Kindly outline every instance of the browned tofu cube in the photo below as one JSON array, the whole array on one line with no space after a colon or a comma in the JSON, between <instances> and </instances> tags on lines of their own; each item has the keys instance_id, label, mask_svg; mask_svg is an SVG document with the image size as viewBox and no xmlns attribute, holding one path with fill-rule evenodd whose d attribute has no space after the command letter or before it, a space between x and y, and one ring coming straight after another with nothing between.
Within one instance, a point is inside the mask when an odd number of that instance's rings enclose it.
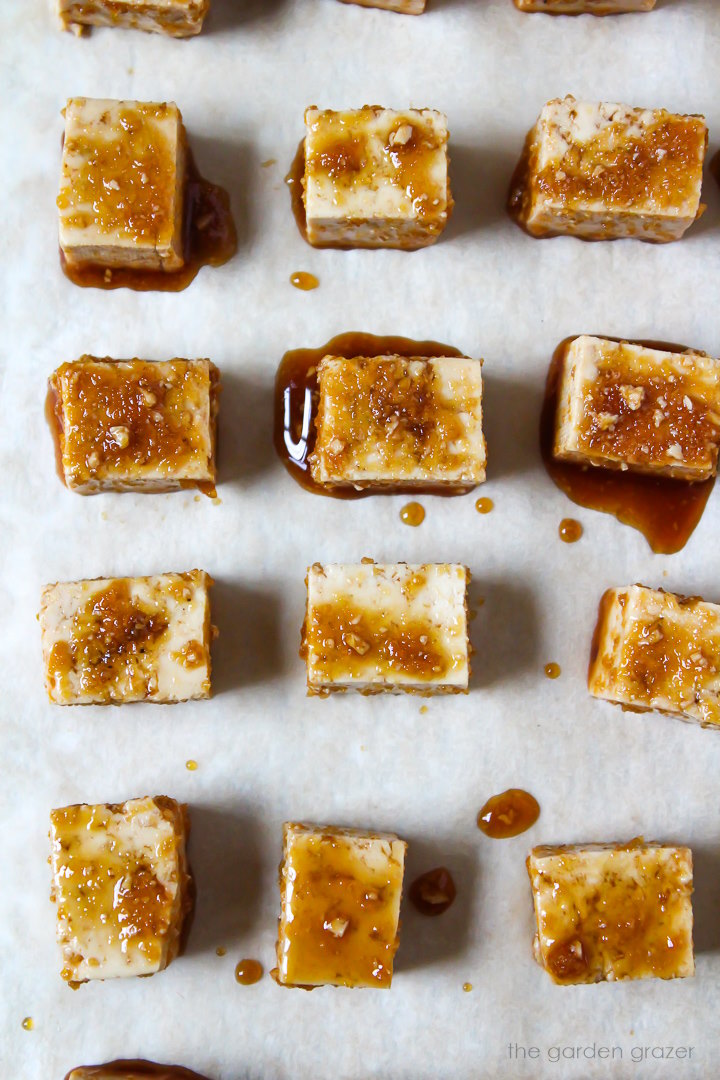
<instances>
[{"instance_id":1,"label":"browned tofu cube","mask_svg":"<svg viewBox=\"0 0 720 1080\"><path fill-rule=\"evenodd\" d=\"M309 987L324 985L389 988L392 980L394 956L398 946L398 929L406 844L393 835L345 828L286 823L283 829L283 860L280 870L281 912L277 950L277 980L281 985Z\"/></svg>"},{"instance_id":2,"label":"browned tofu cube","mask_svg":"<svg viewBox=\"0 0 720 1080\"><path fill-rule=\"evenodd\" d=\"M210 0L56 0L57 12L62 28L79 32L90 26L105 26L137 29L149 32L162 33L175 37L187 37L199 34L210 6Z\"/></svg>"},{"instance_id":3,"label":"browned tofu cube","mask_svg":"<svg viewBox=\"0 0 720 1080\"><path fill-rule=\"evenodd\" d=\"M586 846L545 846L533 848L527 861L538 928L534 944L536 959L557 984L572 984L654 977L669 979L694 975L692 892L692 853L688 848L646 843L641 838L626 844L594 844Z\"/></svg>"},{"instance_id":4,"label":"browned tofu cube","mask_svg":"<svg viewBox=\"0 0 720 1080\"><path fill-rule=\"evenodd\" d=\"M82 494L132 490L156 492L196 486L212 492L216 477L216 420L218 404L219 373L211 361L174 359L163 363L138 360L120 361L84 356L79 361L63 364L49 380L63 476L67 487Z\"/></svg>"}]
</instances>

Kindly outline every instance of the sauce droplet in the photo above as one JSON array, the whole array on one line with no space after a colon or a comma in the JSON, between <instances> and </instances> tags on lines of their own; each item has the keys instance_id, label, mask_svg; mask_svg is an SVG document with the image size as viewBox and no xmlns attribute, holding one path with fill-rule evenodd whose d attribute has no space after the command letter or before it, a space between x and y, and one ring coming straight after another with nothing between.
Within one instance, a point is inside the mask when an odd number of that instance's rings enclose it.
<instances>
[{"instance_id":1,"label":"sauce droplet","mask_svg":"<svg viewBox=\"0 0 720 1080\"><path fill-rule=\"evenodd\" d=\"M456 887L450 871L443 867L438 867L427 872L418 877L410 886L408 895L412 903L421 914L435 916L444 913L454 902L456 895Z\"/></svg>"},{"instance_id":2,"label":"sauce droplet","mask_svg":"<svg viewBox=\"0 0 720 1080\"><path fill-rule=\"evenodd\" d=\"M558 531L560 539L564 542L569 544L577 542L583 536L583 528L580 522L574 519L566 518L560 522Z\"/></svg>"},{"instance_id":3,"label":"sauce droplet","mask_svg":"<svg viewBox=\"0 0 720 1080\"><path fill-rule=\"evenodd\" d=\"M294 287L304 291L309 291L319 287L319 279L315 276L306 272L296 272L291 275L289 280Z\"/></svg>"},{"instance_id":4,"label":"sauce droplet","mask_svg":"<svg viewBox=\"0 0 720 1080\"><path fill-rule=\"evenodd\" d=\"M555 662L550 662L544 666L544 672L547 678L552 679L557 679L561 673L560 665Z\"/></svg>"},{"instance_id":5,"label":"sauce droplet","mask_svg":"<svg viewBox=\"0 0 720 1080\"><path fill-rule=\"evenodd\" d=\"M216 949L216 954L219 958L225 956L227 951L225 947L219 945Z\"/></svg>"},{"instance_id":6,"label":"sauce droplet","mask_svg":"<svg viewBox=\"0 0 720 1080\"><path fill-rule=\"evenodd\" d=\"M22 1021L22 1028L26 1031L30 1031L34 1029L34 1022L32 1017L25 1017Z\"/></svg>"},{"instance_id":7,"label":"sauce droplet","mask_svg":"<svg viewBox=\"0 0 720 1080\"><path fill-rule=\"evenodd\" d=\"M475 509L481 514L488 514L493 510L494 506L493 500L487 497L481 497L476 500L475 505Z\"/></svg>"},{"instance_id":8,"label":"sauce droplet","mask_svg":"<svg viewBox=\"0 0 720 1080\"><path fill-rule=\"evenodd\" d=\"M245 958L238 963L235 969L235 977L238 983L245 985L251 985L257 983L261 978L263 974L263 969L261 964L257 960Z\"/></svg>"},{"instance_id":9,"label":"sauce droplet","mask_svg":"<svg viewBox=\"0 0 720 1080\"><path fill-rule=\"evenodd\" d=\"M400 517L403 523L412 527L417 527L425 520L425 511L421 504L415 502L411 502L402 507L400 513Z\"/></svg>"},{"instance_id":10,"label":"sauce droplet","mask_svg":"<svg viewBox=\"0 0 720 1080\"><path fill-rule=\"evenodd\" d=\"M428 706L426 705L422 705L419 711L421 715L425 715L428 711Z\"/></svg>"},{"instance_id":11,"label":"sauce droplet","mask_svg":"<svg viewBox=\"0 0 720 1080\"><path fill-rule=\"evenodd\" d=\"M467 993L471 992L473 990L473 986L470 982L465 982L462 987L463 991Z\"/></svg>"},{"instance_id":12,"label":"sauce droplet","mask_svg":"<svg viewBox=\"0 0 720 1080\"><path fill-rule=\"evenodd\" d=\"M267 168L277 163L277 159L273 158L269 158L271 159L267 159L261 163L261 168Z\"/></svg>"},{"instance_id":13,"label":"sauce droplet","mask_svg":"<svg viewBox=\"0 0 720 1080\"><path fill-rule=\"evenodd\" d=\"M186 770L193 771L197 770L198 766L197 762L192 759L186 760Z\"/></svg>"},{"instance_id":14,"label":"sauce droplet","mask_svg":"<svg viewBox=\"0 0 720 1080\"><path fill-rule=\"evenodd\" d=\"M495 839L511 838L524 832L536 822L540 813L540 806L531 794L521 789L509 789L503 793L490 797L477 816L477 825L485 835Z\"/></svg>"}]
</instances>

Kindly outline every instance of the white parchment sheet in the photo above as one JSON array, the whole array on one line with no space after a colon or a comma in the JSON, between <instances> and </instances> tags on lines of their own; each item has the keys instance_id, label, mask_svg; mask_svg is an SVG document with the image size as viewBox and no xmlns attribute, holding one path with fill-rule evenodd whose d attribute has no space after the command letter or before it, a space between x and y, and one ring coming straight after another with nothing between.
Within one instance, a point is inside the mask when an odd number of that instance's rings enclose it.
<instances>
[{"instance_id":1,"label":"white parchment sheet","mask_svg":"<svg viewBox=\"0 0 720 1080\"><path fill-rule=\"evenodd\" d=\"M566 94L706 114L714 153L720 144L720 10L715 0L660 0L654 13L602 19L522 16L509 0L430 0L426 16L414 20L326 0L216 0L204 33L190 42L106 29L82 39L57 31L45 0L2 0L2 342L0 346L0 964L0 1076L5 1080L60 1080L70 1067L128 1055L184 1064L216 1080L712 1077L720 1067L720 734L657 715L630 715L588 697L584 677L597 602L605 587L638 581L720 600L720 489L684 552L655 557L641 535L603 515L576 508L550 483L538 459L537 423L547 363L558 340L582 332L677 341L720 354L720 193L706 180L707 213L682 242L664 246L529 239L504 214L505 188L524 137L546 99ZM273 377L282 353L351 330L442 340L485 360L489 516L474 511L475 496L423 499L428 517L418 530L400 523L400 496L345 502L315 497L295 485L275 458L270 439ZM58 267L55 208L63 103L71 94L178 101L202 172L230 188L240 236L238 255L179 294L86 291L69 284ZM115 801L157 792L190 802L198 905L188 953L152 979L98 983L70 992L59 976L47 859L49 810L76 801ZM393 829L410 842L407 880L438 863L452 868L459 898L446 916L428 921L404 905L395 982L388 992L280 989L267 977L250 989L235 984L234 965L244 955L272 966L278 904L276 873L285 818ZM58 364L86 352L121 357L210 356L222 370L220 504L180 494L77 497L60 486L43 410L46 377ZM356 561L367 555L380 560L463 561L473 572L472 598L486 598L473 625L475 667L470 695L429 701L396 697L308 699L298 654L306 566L315 560ZM559 989L532 960L532 908L524 860L532 844L626 839L636 835L691 844L696 858L696 978ZM37 615L41 585L49 581L195 568L211 572L217 641L213 700L182 705L60 709L45 700ZM314 251L298 236L283 178L301 136L304 106L352 107L367 103L437 107L450 117L456 212L442 242L421 253ZM485 798L510 786L526 787L543 808L534 830L512 841L489 841L474 820ZM586 533L574 547L558 541L563 516L578 517ZM318 275L320 288L302 294L287 279L299 269ZM657 1057L677 1046L694 1049L685 1059ZM548 660L563 667L556 682L543 677Z\"/></svg>"}]
</instances>

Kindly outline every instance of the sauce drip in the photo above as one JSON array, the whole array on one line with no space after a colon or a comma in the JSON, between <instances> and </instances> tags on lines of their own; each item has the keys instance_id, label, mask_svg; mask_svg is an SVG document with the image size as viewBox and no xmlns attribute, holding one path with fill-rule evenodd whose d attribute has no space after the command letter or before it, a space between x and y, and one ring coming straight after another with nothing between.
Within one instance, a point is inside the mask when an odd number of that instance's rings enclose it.
<instances>
[{"instance_id":1,"label":"sauce drip","mask_svg":"<svg viewBox=\"0 0 720 1080\"><path fill-rule=\"evenodd\" d=\"M32 1017L25 1017L22 1022L22 1028L26 1031L30 1031L34 1029L34 1022Z\"/></svg>"},{"instance_id":2,"label":"sauce drip","mask_svg":"<svg viewBox=\"0 0 720 1080\"><path fill-rule=\"evenodd\" d=\"M408 895L411 902L420 913L427 916L435 916L443 914L452 904L456 897L456 887L450 871L444 867L438 867L427 872L418 877L410 886Z\"/></svg>"},{"instance_id":3,"label":"sauce drip","mask_svg":"<svg viewBox=\"0 0 720 1080\"><path fill-rule=\"evenodd\" d=\"M192 759L186 760L186 770L193 771L197 770L198 766L197 762Z\"/></svg>"},{"instance_id":4,"label":"sauce drip","mask_svg":"<svg viewBox=\"0 0 720 1080\"><path fill-rule=\"evenodd\" d=\"M503 793L491 797L483 806L477 817L478 826L484 834L494 839L502 839L514 837L528 830L538 819L540 812L539 804L531 794L521 789L509 789Z\"/></svg>"},{"instance_id":5,"label":"sauce drip","mask_svg":"<svg viewBox=\"0 0 720 1080\"><path fill-rule=\"evenodd\" d=\"M395 336L376 336L359 332L349 332L336 337L320 348L291 350L284 355L277 372L275 383L273 440L277 454L292 477L304 488L315 493L337 498L354 499L376 494L395 494L406 489L388 486L381 489L327 488L315 483L312 478L308 459L314 448L316 434L315 423L318 401L317 366L324 356L333 355L346 358L389 355L424 357L459 357L463 354L451 346L431 341L419 341ZM431 493L441 495L457 494L453 489L435 488Z\"/></svg>"},{"instance_id":6,"label":"sauce drip","mask_svg":"<svg viewBox=\"0 0 720 1080\"><path fill-rule=\"evenodd\" d=\"M473 990L473 986L470 982L465 982L462 987L463 991L467 993L471 992Z\"/></svg>"},{"instance_id":7,"label":"sauce drip","mask_svg":"<svg viewBox=\"0 0 720 1080\"><path fill-rule=\"evenodd\" d=\"M560 665L555 662L550 662L544 666L544 672L547 678L552 679L557 679L561 673Z\"/></svg>"},{"instance_id":8,"label":"sauce drip","mask_svg":"<svg viewBox=\"0 0 720 1080\"><path fill-rule=\"evenodd\" d=\"M294 287L303 291L308 291L316 289L319 285L319 279L314 275L303 271L293 272L290 278L290 282Z\"/></svg>"},{"instance_id":9,"label":"sauce drip","mask_svg":"<svg viewBox=\"0 0 720 1080\"><path fill-rule=\"evenodd\" d=\"M402 507L400 513L400 517L403 523L412 527L417 527L425 520L425 511L421 504L415 502L411 502Z\"/></svg>"},{"instance_id":10,"label":"sauce drip","mask_svg":"<svg viewBox=\"0 0 720 1080\"><path fill-rule=\"evenodd\" d=\"M237 251L237 235L231 212L229 194L221 187L212 183L201 176L188 146L186 168L186 183L184 201L184 242L185 264L180 270L172 272L160 270L133 270L118 268L107 269L102 266L70 267L60 251L62 271L76 285L109 290L124 287L137 291L182 291L190 284L204 265L220 266L229 260Z\"/></svg>"},{"instance_id":11,"label":"sauce drip","mask_svg":"<svg viewBox=\"0 0 720 1080\"><path fill-rule=\"evenodd\" d=\"M652 476L636 472L609 469L556 460L552 452L553 447L558 386L565 351L572 338L562 341L554 353L548 374L540 425L540 447L544 465L552 481L576 504L614 515L619 521L636 529L644 535L653 551L659 554L672 554L683 548L699 522L716 478L694 482L673 478ZM645 347L683 352L685 347L665 343L640 341Z\"/></svg>"},{"instance_id":12,"label":"sauce drip","mask_svg":"<svg viewBox=\"0 0 720 1080\"><path fill-rule=\"evenodd\" d=\"M494 503L492 499L485 497L480 497L475 503L475 508L477 512L484 515L490 513L494 508Z\"/></svg>"},{"instance_id":13,"label":"sauce drip","mask_svg":"<svg viewBox=\"0 0 720 1080\"><path fill-rule=\"evenodd\" d=\"M219 958L225 956L227 951L225 947L219 945L216 949L216 954Z\"/></svg>"},{"instance_id":14,"label":"sauce drip","mask_svg":"<svg viewBox=\"0 0 720 1080\"><path fill-rule=\"evenodd\" d=\"M559 536L562 541L569 544L577 542L583 536L583 528L580 522L574 519L566 518L560 522L558 532Z\"/></svg>"},{"instance_id":15,"label":"sauce drip","mask_svg":"<svg viewBox=\"0 0 720 1080\"><path fill-rule=\"evenodd\" d=\"M257 960L245 958L241 960L237 965L235 969L235 975L236 981L242 985L252 985L258 982L262 978L263 972L262 966Z\"/></svg>"}]
</instances>

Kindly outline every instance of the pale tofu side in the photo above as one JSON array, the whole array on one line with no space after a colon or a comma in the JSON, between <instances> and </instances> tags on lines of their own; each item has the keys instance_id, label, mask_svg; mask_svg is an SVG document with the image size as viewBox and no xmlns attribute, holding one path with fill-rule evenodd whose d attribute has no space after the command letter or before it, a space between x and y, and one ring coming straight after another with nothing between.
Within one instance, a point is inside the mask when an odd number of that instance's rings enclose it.
<instances>
[{"instance_id":1,"label":"pale tofu side","mask_svg":"<svg viewBox=\"0 0 720 1080\"><path fill-rule=\"evenodd\" d=\"M592 695L637 710L659 710L708 727L720 726L720 605L708 603L696 597L689 598L637 585L607 590L602 599L592 645L588 676L588 689Z\"/></svg>"},{"instance_id":2,"label":"pale tofu side","mask_svg":"<svg viewBox=\"0 0 720 1080\"><path fill-rule=\"evenodd\" d=\"M283 860L280 867L281 912L277 948L277 980L281 985L310 987L328 984L351 987L390 988L393 971L393 960L399 943L398 932L406 843L394 835L340 827L285 823L283 830Z\"/></svg>"},{"instance_id":3,"label":"pale tofu side","mask_svg":"<svg viewBox=\"0 0 720 1080\"><path fill-rule=\"evenodd\" d=\"M631 470L692 480L703 480L716 473L720 437L720 360L693 351L665 351L636 344L583 335L570 342L565 349L559 386L555 436L553 452L556 458L590 465Z\"/></svg>"},{"instance_id":4,"label":"pale tofu side","mask_svg":"<svg viewBox=\"0 0 720 1080\"><path fill-rule=\"evenodd\" d=\"M666 110L635 108L623 104L578 102L572 96L547 102L526 141L523 158L511 187L510 211L533 236L567 234L595 240L631 237L660 243L679 239L703 210L700 203L703 166L707 143L707 129L703 117L672 114Z\"/></svg>"},{"instance_id":5,"label":"pale tofu side","mask_svg":"<svg viewBox=\"0 0 720 1080\"><path fill-rule=\"evenodd\" d=\"M179 952L184 919L193 906L193 888L186 855L189 820L186 807L172 799L160 796L134 799L121 804L75 805L51 811L51 863L53 882L51 895L57 910L57 938L63 958L62 977L72 985L92 980L153 974L166 967Z\"/></svg>"},{"instance_id":6,"label":"pale tofu side","mask_svg":"<svg viewBox=\"0 0 720 1080\"><path fill-rule=\"evenodd\" d=\"M467 491L485 480L486 447L482 429L482 361L465 358L430 358L390 356L344 358L326 355L318 367L319 402L316 420L316 443L309 461L314 482L334 487L446 487Z\"/></svg>"},{"instance_id":7,"label":"pale tofu side","mask_svg":"<svg viewBox=\"0 0 720 1080\"><path fill-rule=\"evenodd\" d=\"M89 26L106 26L136 29L148 32L162 33L179 38L193 36L200 33L210 6L210 0L55 0L57 13L63 29L78 32Z\"/></svg>"},{"instance_id":8,"label":"pale tofu side","mask_svg":"<svg viewBox=\"0 0 720 1080\"><path fill-rule=\"evenodd\" d=\"M40 621L46 690L51 701L57 705L126 703L145 700L162 703L208 698L211 692L210 644L214 633L210 620L209 588L213 580L202 570L140 578L97 579L46 585L42 594Z\"/></svg>"},{"instance_id":9,"label":"pale tofu side","mask_svg":"<svg viewBox=\"0 0 720 1080\"><path fill-rule=\"evenodd\" d=\"M183 227L186 156L186 138L180 111L174 103L151 103L73 97L66 105L60 189L58 197L60 247L67 264L80 269L87 266L164 271L176 271L184 265Z\"/></svg>"},{"instance_id":10,"label":"pale tofu side","mask_svg":"<svg viewBox=\"0 0 720 1080\"><path fill-rule=\"evenodd\" d=\"M452 206L448 173L448 133L446 116L431 109L398 111L368 106L361 109L339 112L310 108L305 111L306 136L304 144L305 168L303 187L307 239L312 245L323 246L418 249L436 241L448 221Z\"/></svg>"},{"instance_id":11,"label":"pale tofu side","mask_svg":"<svg viewBox=\"0 0 720 1080\"><path fill-rule=\"evenodd\" d=\"M689 848L646 843L640 838L625 844L593 844L585 846L545 846L533 848L527 860L537 926L534 944L535 958L555 982L566 985L653 977L669 979L694 975L692 894L693 886L692 854Z\"/></svg>"},{"instance_id":12,"label":"pale tofu side","mask_svg":"<svg viewBox=\"0 0 720 1080\"><path fill-rule=\"evenodd\" d=\"M515 6L520 10L526 12L536 12L561 15L561 14L572 15L576 14L609 15L623 13L651 11L655 6L657 0L514 0Z\"/></svg>"},{"instance_id":13,"label":"pale tofu side","mask_svg":"<svg viewBox=\"0 0 720 1080\"><path fill-rule=\"evenodd\" d=\"M414 15L418 15L424 12L426 4L426 0L342 0L343 3L354 4L366 7L378 8L403 14Z\"/></svg>"},{"instance_id":14,"label":"pale tofu side","mask_svg":"<svg viewBox=\"0 0 720 1080\"><path fill-rule=\"evenodd\" d=\"M306 659L308 694L321 694L352 689L364 692L401 691L429 694L467 692L470 669L466 597L469 570L458 564L376 564L369 560L359 564L315 564L309 568L307 578L307 606L301 653Z\"/></svg>"},{"instance_id":15,"label":"pale tofu side","mask_svg":"<svg viewBox=\"0 0 720 1080\"><path fill-rule=\"evenodd\" d=\"M51 376L50 387L56 432L65 483L70 489L84 495L107 491L169 491L188 486L213 486L216 478L216 420L218 408L219 376L216 366L206 359L154 362L137 359L122 361L85 356L78 361L64 364Z\"/></svg>"}]
</instances>

